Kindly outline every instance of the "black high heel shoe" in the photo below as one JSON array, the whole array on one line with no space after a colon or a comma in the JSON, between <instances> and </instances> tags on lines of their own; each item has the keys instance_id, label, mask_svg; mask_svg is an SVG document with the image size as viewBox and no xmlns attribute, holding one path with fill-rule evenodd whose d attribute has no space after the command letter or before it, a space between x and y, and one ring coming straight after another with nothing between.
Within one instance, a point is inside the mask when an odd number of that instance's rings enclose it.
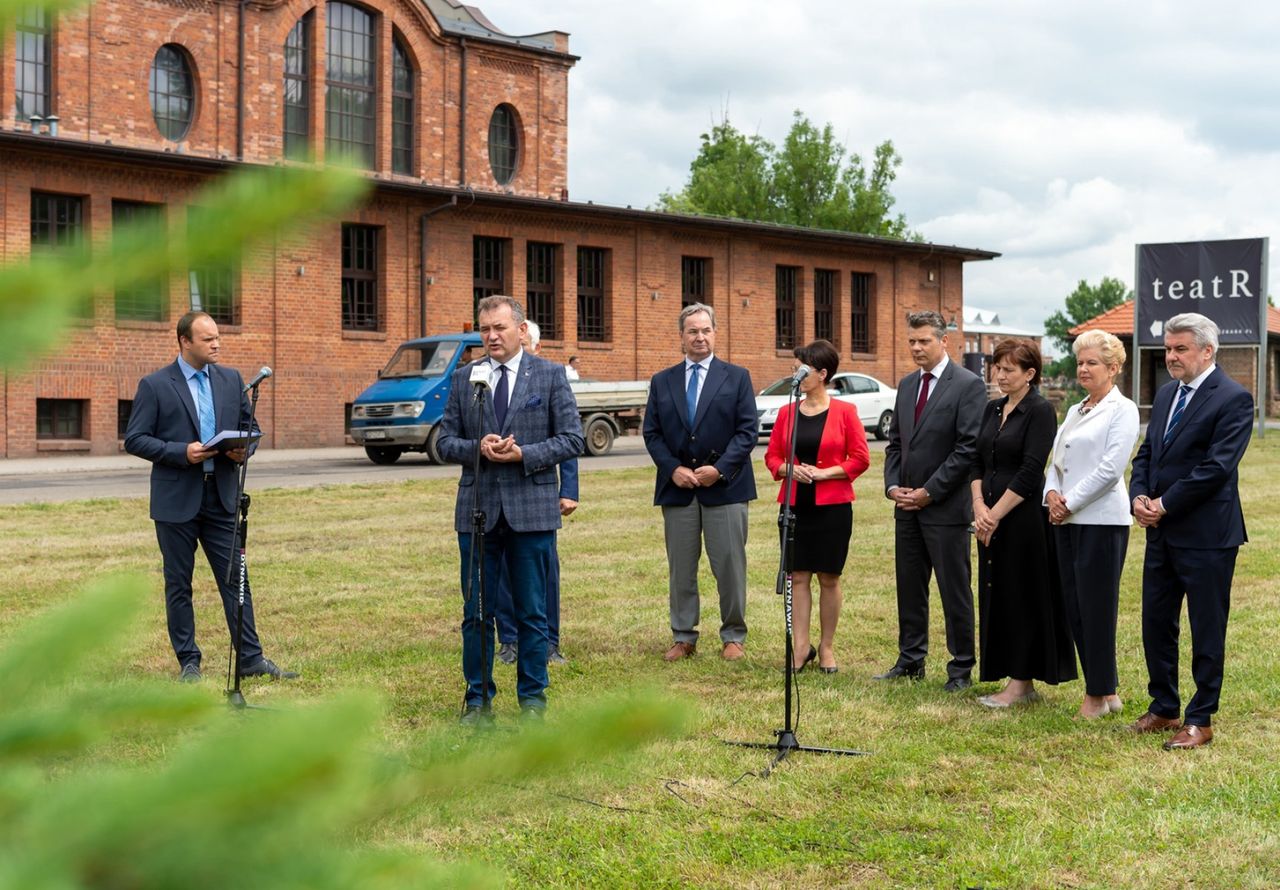
<instances>
[{"instance_id":1,"label":"black high heel shoe","mask_svg":"<svg viewBox=\"0 0 1280 890\"><path fill-rule=\"evenodd\" d=\"M808 653L801 665L793 670L795 674L797 674L803 671L808 664L816 659L818 653L816 647L811 645Z\"/></svg>"}]
</instances>

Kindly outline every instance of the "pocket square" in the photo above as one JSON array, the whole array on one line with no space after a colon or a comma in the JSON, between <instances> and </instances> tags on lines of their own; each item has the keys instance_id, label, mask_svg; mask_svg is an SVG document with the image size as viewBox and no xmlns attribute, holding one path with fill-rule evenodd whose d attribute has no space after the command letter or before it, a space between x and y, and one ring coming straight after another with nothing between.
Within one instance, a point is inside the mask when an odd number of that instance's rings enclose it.
<instances>
[{"instance_id":1,"label":"pocket square","mask_svg":"<svg viewBox=\"0 0 1280 890\"><path fill-rule=\"evenodd\" d=\"M542 403L540 395L534 393L525 404L525 408L538 408Z\"/></svg>"}]
</instances>

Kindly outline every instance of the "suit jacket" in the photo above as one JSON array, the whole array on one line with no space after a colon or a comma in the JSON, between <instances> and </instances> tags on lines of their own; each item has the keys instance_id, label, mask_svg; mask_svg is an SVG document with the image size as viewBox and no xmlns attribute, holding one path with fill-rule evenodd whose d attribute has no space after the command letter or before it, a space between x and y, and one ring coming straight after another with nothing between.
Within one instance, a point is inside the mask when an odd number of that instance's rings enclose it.
<instances>
[{"instance_id":1,"label":"suit jacket","mask_svg":"<svg viewBox=\"0 0 1280 890\"><path fill-rule=\"evenodd\" d=\"M1215 549L1236 547L1248 540L1238 489L1238 467L1250 440L1254 406L1252 396L1217 366L1195 393L1166 446L1163 441L1165 428L1180 385L1176 380L1164 385L1156 394L1145 438L1134 460L1129 492L1130 503L1139 496L1161 499L1167 513L1155 528L1148 528L1148 538L1164 537L1171 546L1188 549Z\"/></svg>"},{"instance_id":2,"label":"suit jacket","mask_svg":"<svg viewBox=\"0 0 1280 890\"><path fill-rule=\"evenodd\" d=\"M473 466L481 438L487 434L512 435L523 452L522 462L496 463L480 459L479 508L485 512L485 531L491 530L501 514L515 532L551 531L561 527L557 465L581 454L584 441L576 402L562 367L525 351L510 393L510 400L503 427L499 430L490 392L485 391L482 416L474 400L474 388L468 383L472 363L454 372L438 441L439 452L446 461L463 465L455 509L455 529L459 532L471 531L472 500L477 481Z\"/></svg>"},{"instance_id":3,"label":"suit jacket","mask_svg":"<svg viewBox=\"0 0 1280 890\"><path fill-rule=\"evenodd\" d=\"M560 479L558 497L579 501L579 476L578 459L574 457L563 462L559 467Z\"/></svg>"},{"instance_id":4,"label":"suit jacket","mask_svg":"<svg viewBox=\"0 0 1280 890\"><path fill-rule=\"evenodd\" d=\"M168 522L185 522L194 518L200 510L203 498L203 464L191 464L185 455L188 444L201 438L196 406L177 360L141 379L133 402L125 439L125 450L152 463L150 515L153 520ZM243 391L243 379L237 370L211 363L208 368L215 411L215 426L218 431L246 429L250 418L250 403ZM214 469L220 501L229 514L235 511L238 465L220 453L214 459ZM255 419L254 430L260 431Z\"/></svg>"},{"instance_id":5,"label":"suit jacket","mask_svg":"<svg viewBox=\"0 0 1280 890\"><path fill-rule=\"evenodd\" d=\"M972 463L976 456L976 442L987 400L985 385L977 376L949 360L931 392L918 424L913 417L923 371L914 371L900 381L886 452L884 477L886 497L891 487L925 488L931 499L930 504L920 511L906 512L895 508L896 518L916 518L924 524L965 524L972 521L972 501L968 486Z\"/></svg>"},{"instance_id":6,"label":"suit jacket","mask_svg":"<svg viewBox=\"0 0 1280 890\"><path fill-rule=\"evenodd\" d=\"M703 383L694 422L690 425L686 412L685 361L655 374L651 381L642 427L646 447L657 468L654 503L661 506L686 506L696 498L704 505L713 506L748 502L756 497L755 478L750 466L751 452L757 440L757 415L754 392L748 370L713 357ZM686 489L673 484L672 474L679 465L693 468L713 464L722 477L714 486Z\"/></svg>"},{"instance_id":7,"label":"suit jacket","mask_svg":"<svg viewBox=\"0 0 1280 890\"><path fill-rule=\"evenodd\" d=\"M1077 406L1071 407L1055 438L1044 487L1045 504L1048 492L1056 490L1066 501L1067 508L1072 511L1065 522L1070 524L1127 526L1132 524L1131 499L1127 497L1124 478L1139 432L1139 413L1135 404L1114 387L1088 414L1080 415Z\"/></svg>"},{"instance_id":8,"label":"suit jacket","mask_svg":"<svg viewBox=\"0 0 1280 890\"><path fill-rule=\"evenodd\" d=\"M832 398L819 445L816 467L824 468L840 464L848 478L825 479L814 483L814 496L816 506L851 502L855 499L853 481L869 467L870 461L865 429L858 415L857 406ZM785 480L787 455L792 434L793 406L789 403L779 411L770 439L765 458L766 465L775 479ZM783 502L784 486L779 486L778 503ZM791 502L795 503L795 488L797 484L793 480Z\"/></svg>"}]
</instances>

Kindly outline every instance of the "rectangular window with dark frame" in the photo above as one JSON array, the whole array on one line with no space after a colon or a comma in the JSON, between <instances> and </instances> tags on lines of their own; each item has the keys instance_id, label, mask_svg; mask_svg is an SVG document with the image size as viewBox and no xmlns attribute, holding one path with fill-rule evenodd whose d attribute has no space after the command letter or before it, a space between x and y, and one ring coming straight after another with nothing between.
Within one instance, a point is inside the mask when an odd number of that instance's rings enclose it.
<instances>
[{"instance_id":1,"label":"rectangular window with dark frame","mask_svg":"<svg viewBox=\"0 0 1280 890\"><path fill-rule=\"evenodd\" d=\"M775 348L780 349L793 349L796 345L796 311L799 283L800 267L776 266L775 333Z\"/></svg>"},{"instance_id":2,"label":"rectangular window with dark frame","mask_svg":"<svg viewBox=\"0 0 1280 890\"><path fill-rule=\"evenodd\" d=\"M310 141L312 32L313 12L308 12L294 25L286 39L284 51L284 153L286 158L297 160L308 160L311 155Z\"/></svg>"},{"instance_id":3,"label":"rectangular window with dark frame","mask_svg":"<svg viewBox=\"0 0 1280 890\"><path fill-rule=\"evenodd\" d=\"M527 242L526 285L526 315L529 320L537 323L542 339L551 340L560 339L556 306L556 245L543 243Z\"/></svg>"},{"instance_id":4,"label":"rectangular window with dark frame","mask_svg":"<svg viewBox=\"0 0 1280 890\"><path fill-rule=\"evenodd\" d=\"M610 335L608 316L607 279L607 250L600 248L580 247L578 251L577 276L577 337L579 341L594 342L608 342Z\"/></svg>"},{"instance_id":5,"label":"rectangular window with dark frame","mask_svg":"<svg viewBox=\"0 0 1280 890\"><path fill-rule=\"evenodd\" d=\"M378 273L379 228L373 226L342 224L341 263L341 306L343 330L358 331L382 331Z\"/></svg>"},{"instance_id":6,"label":"rectangular window with dark frame","mask_svg":"<svg viewBox=\"0 0 1280 890\"><path fill-rule=\"evenodd\" d=\"M75 399L37 399L36 431L38 440L59 439L73 439L82 440L88 438L87 419L87 401Z\"/></svg>"},{"instance_id":7,"label":"rectangular window with dark frame","mask_svg":"<svg viewBox=\"0 0 1280 890\"><path fill-rule=\"evenodd\" d=\"M146 281L135 282L125 286L117 285L115 295L115 315L117 320L165 321L168 316L168 299L167 282L165 276L159 275ZM132 226L137 238L144 238L150 244L163 244L164 235L164 205L118 200L112 200L113 237L117 237Z\"/></svg>"},{"instance_id":8,"label":"rectangular window with dark frame","mask_svg":"<svg viewBox=\"0 0 1280 890\"><path fill-rule=\"evenodd\" d=\"M133 400L117 400L117 438L125 439L133 405Z\"/></svg>"},{"instance_id":9,"label":"rectangular window with dark frame","mask_svg":"<svg viewBox=\"0 0 1280 890\"><path fill-rule=\"evenodd\" d=\"M505 277L506 243L504 239L478 236L473 239L473 323L478 326L478 304L481 299L492 295L505 293Z\"/></svg>"},{"instance_id":10,"label":"rectangular window with dark frame","mask_svg":"<svg viewBox=\"0 0 1280 890\"><path fill-rule=\"evenodd\" d=\"M30 252L32 257L79 250L85 243L84 223L85 211L85 199L81 196L68 195L31 191L30 196ZM89 318L93 314L91 302L77 308L79 318Z\"/></svg>"},{"instance_id":11,"label":"rectangular window with dark frame","mask_svg":"<svg viewBox=\"0 0 1280 890\"><path fill-rule=\"evenodd\" d=\"M871 328L870 324L874 284L873 274L853 272L851 278L850 337L851 335L850 350L855 353L868 353L872 351Z\"/></svg>"},{"instance_id":12,"label":"rectangular window with dark frame","mask_svg":"<svg viewBox=\"0 0 1280 890\"><path fill-rule=\"evenodd\" d=\"M15 116L17 120L28 121L34 116L45 118L52 113L51 97L52 65L52 13L43 7L29 6L18 10L15 23Z\"/></svg>"},{"instance_id":13,"label":"rectangular window with dark frame","mask_svg":"<svg viewBox=\"0 0 1280 890\"><path fill-rule=\"evenodd\" d=\"M824 339L835 343L834 328L834 309L836 301L837 273L832 270L816 269L814 275L814 284L813 288L814 302L815 339Z\"/></svg>"},{"instance_id":14,"label":"rectangular window with dark frame","mask_svg":"<svg viewBox=\"0 0 1280 890\"><path fill-rule=\"evenodd\" d=\"M239 281L240 266L237 260L225 260L216 262L209 261L192 265L188 272L188 280L190 296L190 309L207 312L218 325L239 325L240 319ZM188 238L200 239L208 211L198 206L188 206L187 211ZM210 225L217 225L215 220Z\"/></svg>"},{"instance_id":15,"label":"rectangular window with dark frame","mask_svg":"<svg viewBox=\"0 0 1280 890\"><path fill-rule=\"evenodd\" d=\"M712 305L710 289L710 270L711 262L710 258L683 256L682 261L681 278L682 288L681 292L682 308L694 303L702 303L706 305Z\"/></svg>"},{"instance_id":16,"label":"rectangular window with dark frame","mask_svg":"<svg viewBox=\"0 0 1280 890\"><path fill-rule=\"evenodd\" d=\"M326 159L349 158L364 169L376 169L377 59L375 45L376 21L370 12L350 4L331 0L326 7Z\"/></svg>"},{"instance_id":17,"label":"rectangular window with dark frame","mask_svg":"<svg viewBox=\"0 0 1280 890\"><path fill-rule=\"evenodd\" d=\"M398 37L393 40L392 155L392 168L395 173L410 175L414 174L414 84L416 73L410 61L407 50Z\"/></svg>"}]
</instances>

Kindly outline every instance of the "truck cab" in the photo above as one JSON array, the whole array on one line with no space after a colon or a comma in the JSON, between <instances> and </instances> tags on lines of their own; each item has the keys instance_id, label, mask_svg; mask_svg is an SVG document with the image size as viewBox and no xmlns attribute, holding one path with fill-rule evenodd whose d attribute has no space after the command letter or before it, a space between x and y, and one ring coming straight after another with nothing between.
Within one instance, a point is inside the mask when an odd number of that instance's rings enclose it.
<instances>
[{"instance_id":1,"label":"truck cab","mask_svg":"<svg viewBox=\"0 0 1280 890\"><path fill-rule=\"evenodd\" d=\"M386 365L378 373L377 380L356 398L352 409L350 434L353 440L364 447L369 458L377 464L392 464L406 451L425 452L431 462L442 463L436 446L440 423L448 398L451 376L458 367L484 355L479 334L468 332L433 336L411 340L401 344Z\"/></svg>"}]
</instances>

